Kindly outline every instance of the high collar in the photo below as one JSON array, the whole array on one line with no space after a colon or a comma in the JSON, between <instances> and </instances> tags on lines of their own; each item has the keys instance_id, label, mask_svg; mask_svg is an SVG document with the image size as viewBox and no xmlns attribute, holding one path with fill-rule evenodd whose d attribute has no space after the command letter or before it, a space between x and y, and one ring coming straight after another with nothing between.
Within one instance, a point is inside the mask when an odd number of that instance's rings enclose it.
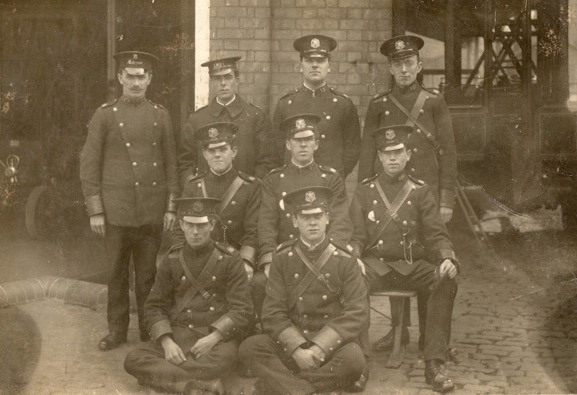
<instances>
[{"instance_id":1,"label":"high collar","mask_svg":"<svg viewBox=\"0 0 577 395\"><path fill-rule=\"evenodd\" d=\"M309 94L313 97L315 97L325 92L329 89L327 84L326 83L322 86L321 87L316 89L312 89L309 87L303 82L302 87L304 92L308 93Z\"/></svg>"},{"instance_id":2,"label":"high collar","mask_svg":"<svg viewBox=\"0 0 577 395\"><path fill-rule=\"evenodd\" d=\"M407 87L402 87L395 84L394 91L403 95L412 93L418 91L420 91L421 87L421 86L417 80L415 80L412 84Z\"/></svg>"},{"instance_id":3,"label":"high collar","mask_svg":"<svg viewBox=\"0 0 577 395\"><path fill-rule=\"evenodd\" d=\"M394 184L400 182L402 182L406 180L407 176L405 171L403 171L394 176L390 176L385 172L384 171L379 175L378 179L383 183L388 184Z\"/></svg>"},{"instance_id":4,"label":"high collar","mask_svg":"<svg viewBox=\"0 0 577 395\"><path fill-rule=\"evenodd\" d=\"M226 181L230 181L238 175L238 170L237 170L232 166L228 171L222 174L218 174L214 173L210 168L208 172L207 173L207 178L209 178L218 182Z\"/></svg>"},{"instance_id":5,"label":"high collar","mask_svg":"<svg viewBox=\"0 0 577 395\"><path fill-rule=\"evenodd\" d=\"M312 169L315 165L315 163L314 158L310 163L304 166L301 166L296 164L291 160L288 166L294 168L298 173L302 173L307 172Z\"/></svg>"},{"instance_id":6,"label":"high collar","mask_svg":"<svg viewBox=\"0 0 577 395\"><path fill-rule=\"evenodd\" d=\"M243 99L239 95L235 95L235 99L226 106L221 105L216 99L216 97L212 99L208 106L212 116L217 117L224 111L228 112L232 118L236 118L243 110L245 107L245 103Z\"/></svg>"},{"instance_id":7,"label":"high collar","mask_svg":"<svg viewBox=\"0 0 577 395\"><path fill-rule=\"evenodd\" d=\"M146 97L145 97L138 99L130 99L125 96L121 96L120 99L121 102L129 106L138 107L142 105L146 102Z\"/></svg>"},{"instance_id":8,"label":"high collar","mask_svg":"<svg viewBox=\"0 0 577 395\"><path fill-rule=\"evenodd\" d=\"M326 234L321 241L319 243L313 244L308 243L302 239L302 237L301 236L300 241L304 246L307 250L312 251L316 249L324 243L327 238L326 239Z\"/></svg>"},{"instance_id":9,"label":"high collar","mask_svg":"<svg viewBox=\"0 0 577 395\"><path fill-rule=\"evenodd\" d=\"M297 243L306 257L312 262L315 262L321 255L325 250L330 242L329 238L325 235L324 239L318 244L312 246L302 240L300 237Z\"/></svg>"},{"instance_id":10,"label":"high collar","mask_svg":"<svg viewBox=\"0 0 577 395\"><path fill-rule=\"evenodd\" d=\"M185 243L184 248L183 255L184 253L185 258L189 258L193 259L201 257L206 255L212 252L215 247L213 239L209 239L207 243L202 246L195 248L191 247L188 243Z\"/></svg>"},{"instance_id":11,"label":"high collar","mask_svg":"<svg viewBox=\"0 0 577 395\"><path fill-rule=\"evenodd\" d=\"M218 104L220 104L222 106L226 107L232 104L235 100L237 96L234 94L233 98L227 103L222 103L218 98L218 97L215 98Z\"/></svg>"}]
</instances>

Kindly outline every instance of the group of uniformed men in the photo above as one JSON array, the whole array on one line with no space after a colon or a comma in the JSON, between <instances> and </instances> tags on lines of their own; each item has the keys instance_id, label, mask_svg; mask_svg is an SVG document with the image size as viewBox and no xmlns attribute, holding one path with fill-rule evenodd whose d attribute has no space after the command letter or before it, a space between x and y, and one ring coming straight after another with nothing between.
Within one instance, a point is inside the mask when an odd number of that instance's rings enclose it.
<instances>
[{"instance_id":1,"label":"group of uniformed men","mask_svg":"<svg viewBox=\"0 0 577 395\"><path fill-rule=\"evenodd\" d=\"M388 57L395 84L390 91L375 96L369 104L362 141L357 111L351 99L326 84L336 40L323 35L309 35L295 40L294 47L300 54L302 86L280 98L271 123L263 111L242 99L237 93L239 83L238 56L206 62L214 96L209 104L190 115L177 150L168 111L145 98L156 57L136 50L116 54L122 97L99 108L89 122L86 142L81 154L81 179L92 230L103 237L112 273L108 285L108 334L98 343L101 351L113 349L126 342L129 322L129 260L134 261L136 298L141 341L151 340L127 355L124 368L143 385L186 394L226 392L220 377L240 362L258 378L252 391L261 394L308 394L332 391L363 391L368 379L369 292L385 288L417 290L420 332L419 347L424 354L426 380L435 391L447 392L454 387L445 370L458 265L444 222L451 219L456 171L456 155L450 116L442 96L424 89L416 79L422 67L418 53L424 42L416 36L396 36L381 45L381 52ZM349 206L344 179L358 163L360 182ZM171 248L157 268L155 261L164 231L170 230ZM403 325L402 345L409 342L408 322L399 323L398 301L391 299L393 325ZM377 351L392 348L393 338L391 331L372 346Z\"/></svg>"}]
</instances>

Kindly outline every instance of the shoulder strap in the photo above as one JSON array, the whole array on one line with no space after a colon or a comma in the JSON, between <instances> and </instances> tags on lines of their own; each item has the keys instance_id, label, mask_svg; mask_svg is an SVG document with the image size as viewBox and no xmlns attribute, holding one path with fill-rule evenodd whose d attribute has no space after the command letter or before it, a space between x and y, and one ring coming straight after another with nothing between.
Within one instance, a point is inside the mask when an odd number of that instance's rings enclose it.
<instances>
[{"instance_id":1,"label":"shoulder strap","mask_svg":"<svg viewBox=\"0 0 577 395\"><path fill-rule=\"evenodd\" d=\"M190 271L184 260L183 250L179 251L178 259L185 273L186 277L191 283L191 285L188 289L185 295L181 298L180 303L177 304L173 312L172 311L173 318L176 318L186 307L199 291L205 300L210 300L211 296L202 285L200 281L195 278ZM217 248L214 249L205 266L202 272L211 272L218 259L219 253Z\"/></svg>"},{"instance_id":2,"label":"shoulder strap","mask_svg":"<svg viewBox=\"0 0 577 395\"><path fill-rule=\"evenodd\" d=\"M432 135L430 131L421 124L417 119L419 113L423 106L427 95L422 89L410 113L392 94L388 96L398 109L408 118L406 124L410 126L416 125L426 136L433 146L435 150L441 155L443 155L443 151L437 139Z\"/></svg>"},{"instance_id":3,"label":"shoulder strap","mask_svg":"<svg viewBox=\"0 0 577 395\"><path fill-rule=\"evenodd\" d=\"M206 189L205 178L203 177L200 182L201 189L203 197L207 198L208 197L209 197Z\"/></svg>"},{"instance_id":4,"label":"shoulder strap","mask_svg":"<svg viewBox=\"0 0 577 395\"><path fill-rule=\"evenodd\" d=\"M325 284L330 291L334 292L331 288L325 276L320 271L328 261L336 250L336 246L329 244L318 259L314 264L309 261L298 246L295 246L295 250L300 259L305 263L309 270L308 272L289 296L288 301L287 300L289 309L293 307L297 300L306 290L315 278Z\"/></svg>"},{"instance_id":5,"label":"shoulder strap","mask_svg":"<svg viewBox=\"0 0 577 395\"><path fill-rule=\"evenodd\" d=\"M398 210L402 205L408 197L413 189L413 184L408 178L400 192L397 195L384 214L385 218L381 223L374 235L367 244L369 246L367 249L372 247L377 241L390 222L397 213ZM377 186L377 190L382 199L386 199L384 193L377 180L376 182ZM387 206L388 200L383 200Z\"/></svg>"},{"instance_id":6,"label":"shoulder strap","mask_svg":"<svg viewBox=\"0 0 577 395\"><path fill-rule=\"evenodd\" d=\"M220 216L225 209L231 201L242 185L243 185L244 181L240 176L237 176L233 182L229 186L226 190L221 197L221 201L216 208L217 214Z\"/></svg>"}]
</instances>

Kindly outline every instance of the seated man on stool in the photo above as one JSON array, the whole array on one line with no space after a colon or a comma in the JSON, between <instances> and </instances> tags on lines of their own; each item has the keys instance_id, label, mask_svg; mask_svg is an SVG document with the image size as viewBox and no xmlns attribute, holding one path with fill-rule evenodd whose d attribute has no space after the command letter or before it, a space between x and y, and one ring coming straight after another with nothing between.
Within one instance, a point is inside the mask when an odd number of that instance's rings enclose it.
<instances>
[{"instance_id":1,"label":"seated man on stool","mask_svg":"<svg viewBox=\"0 0 577 395\"><path fill-rule=\"evenodd\" d=\"M143 347L132 351L127 355L124 365L126 371L137 378L140 384L149 385L162 390L187 394L224 393L223 383L220 379L225 373L233 369L237 361L238 346L254 311L250 297L248 280L240 254L232 247L213 241L210 236L216 221L215 207L219 200L211 198L182 198L173 200L179 204L178 213L181 227L187 240L183 247L174 249L162 262L158 269L154 285L144 307L145 319L152 341Z\"/></svg>"},{"instance_id":2,"label":"seated man on stool","mask_svg":"<svg viewBox=\"0 0 577 395\"><path fill-rule=\"evenodd\" d=\"M360 254L366 265L366 271L371 292L386 289L402 289L415 290L426 304L426 309L420 309L420 322L425 334L424 344L425 378L435 391L444 392L452 390L454 386L445 371L445 361L449 342L453 306L458 284L453 280L458 271L458 265L448 233L438 211L435 198L429 186L418 180L412 178L405 173L405 165L412 155L406 146L411 127L403 125L381 127L373 132L377 146L379 158L384 168L382 173L364 180L357 188L350 209L353 231L352 245Z\"/></svg>"},{"instance_id":3,"label":"seated man on stool","mask_svg":"<svg viewBox=\"0 0 577 395\"><path fill-rule=\"evenodd\" d=\"M368 323L369 309L366 285L362 273L351 248L330 240L326 233L329 217L329 207L332 191L328 187L312 186L296 190L287 194L284 199L286 205L291 208L293 225L300 231L300 237L281 243L273 257L263 306L262 323L264 333L249 338L242 343L239 353L241 359L260 379L255 385L255 394L310 394L322 391L340 390L351 386L364 369L366 362L358 341L359 332Z\"/></svg>"}]
</instances>

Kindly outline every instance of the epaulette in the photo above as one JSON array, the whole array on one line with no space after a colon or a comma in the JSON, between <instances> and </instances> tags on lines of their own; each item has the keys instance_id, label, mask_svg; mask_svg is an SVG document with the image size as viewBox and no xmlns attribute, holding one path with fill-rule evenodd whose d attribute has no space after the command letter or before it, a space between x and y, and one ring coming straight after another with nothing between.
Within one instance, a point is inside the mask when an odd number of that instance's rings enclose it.
<instances>
[{"instance_id":1,"label":"epaulette","mask_svg":"<svg viewBox=\"0 0 577 395\"><path fill-rule=\"evenodd\" d=\"M295 94L299 92L299 89L296 88L286 93L282 96L281 96L279 100L284 98Z\"/></svg>"},{"instance_id":2,"label":"epaulette","mask_svg":"<svg viewBox=\"0 0 577 395\"><path fill-rule=\"evenodd\" d=\"M337 173L336 169L326 166L322 165L319 165L319 167L322 171L335 174L338 174L338 171Z\"/></svg>"},{"instance_id":3,"label":"epaulette","mask_svg":"<svg viewBox=\"0 0 577 395\"><path fill-rule=\"evenodd\" d=\"M200 172L195 175L190 179L189 178L188 182L192 182L205 177L207 173L206 171L204 172Z\"/></svg>"},{"instance_id":4,"label":"epaulette","mask_svg":"<svg viewBox=\"0 0 577 395\"><path fill-rule=\"evenodd\" d=\"M276 252L278 253L287 252L289 248L290 247L294 245L296 243L297 239L291 239L293 240L288 240L282 243L278 246L277 247Z\"/></svg>"},{"instance_id":5,"label":"epaulette","mask_svg":"<svg viewBox=\"0 0 577 395\"><path fill-rule=\"evenodd\" d=\"M256 181L256 177L249 175L240 171L239 171L238 175L245 181L250 182L248 183L253 183Z\"/></svg>"},{"instance_id":6,"label":"epaulette","mask_svg":"<svg viewBox=\"0 0 577 395\"><path fill-rule=\"evenodd\" d=\"M230 255L234 254L237 250L233 247L227 244L216 241L215 240L215 245L219 250L228 254L229 255Z\"/></svg>"},{"instance_id":7,"label":"epaulette","mask_svg":"<svg viewBox=\"0 0 577 395\"><path fill-rule=\"evenodd\" d=\"M330 87L331 92L336 95L339 96L343 97L350 101L352 101L349 97L349 96L344 93L343 93L332 87Z\"/></svg>"},{"instance_id":8,"label":"epaulette","mask_svg":"<svg viewBox=\"0 0 577 395\"><path fill-rule=\"evenodd\" d=\"M270 170L268 174L272 174L277 173L285 169L286 167L286 165L283 165L283 166Z\"/></svg>"},{"instance_id":9,"label":"epaulette","mask_svg":"<svg viewBox=\"0 0 577 395\"><path fill-rule=\"evenodd\" d=\"M339 250L339 254L348 258L352 257L353 251L354 253L352 246L345 244L332 240L331 239L331 243Z\"/></svg>"},{"instance_id":10,"label":"epaulette","mask_svg":"<svg viewBox=\"0 0 577 395\"><path fill-rule=\"evenodd\" d=\"M361 181L361 184L365 185L369 183L370 182L374 181L378 176L378 174L376 174L372 176L364 179L364 180Z\"/></svg>"},{"instance_id":11,"label":"epaulette","mask_svg":"<svg viewBox=\"0 0 577 395\"><path fill-rule=\"evenodd\" d=\"M150 99L148 99L149 103L153 105L155 107L153 108L158 108L164 110L164 111L168 111L165 107L160 104L152 102Z\"/></svg>"},{"instance_id":12,"label":"epaulette","mask_svg":"<svg viewBox=\"0 0 577 395\"><path fill-rule=\"evenodd\" d=\"M249 103L249 105L250 105L260 112L261 110L262 112L261 108L252 103Z\"/></svg>"},{"instance_id":13,"label":"epaulette","mask_svg":"<svg viewBox=\"0 0 577 395\"><path fill-rule=\"evenodd\" d=\"M389 94L392 90L393 89L386 90L388 91L377 93L374 97L373 95L372 101L379 99Z\"/></svg>"},{"instance_id":14,"label":"epaulette","mask_svg":"<svg viewBox=\"0 0 577 395\"><path fill-rule=\"evenodd\" d=\"M411 175L408 175L408 178L418 186L423 186L427 184L422 180L418 179Z\"/></svg>"},{"instance_id":15,"label":"epaulette","mask_svg":"<svg viewBox=\"0 0 577 395\"><path fill-rule=\"evenodd\" d=\"M439 96L440 94L440 92L439 91L435 91L428 89L424 87L421 88L426 91L427 92L428 92L435 96Z\"/></svg>"},{"instance_id":16,"label":"epaulette","mask_svg":"<svg viewBox=\"0 0 577 395\"><path fill-rule=\"evenodd\" d=\"M181 244L174 245L170 247L168 255L167 255L169 259L177 259L179 255L180 250L183 248L184 244L184 242Z\"/></svg>"},{"instance_id":17,"label":"epaulette","mask_svg":"<svg viewBox=\"0 0 577 395\"><path fill-rule=\"evenodd\" d=\"M118 102L118 98L114 100L103 104L99 107L104 108L105 108L113 105L117 103Z\"/></svg>"}]
</instances>

